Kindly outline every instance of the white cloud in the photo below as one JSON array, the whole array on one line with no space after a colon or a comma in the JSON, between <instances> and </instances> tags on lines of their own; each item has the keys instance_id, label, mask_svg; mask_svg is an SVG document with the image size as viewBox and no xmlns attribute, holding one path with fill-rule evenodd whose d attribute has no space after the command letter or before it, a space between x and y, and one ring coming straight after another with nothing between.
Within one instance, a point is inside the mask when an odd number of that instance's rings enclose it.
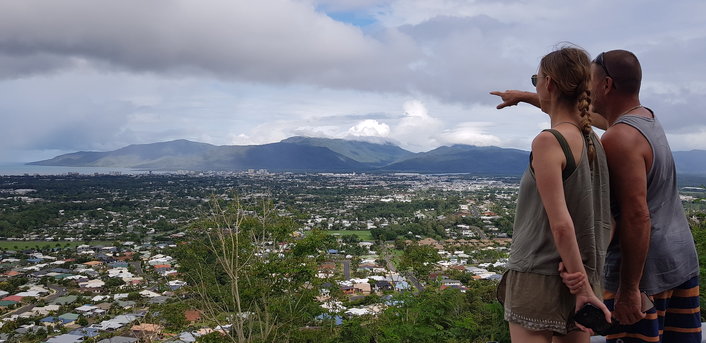
<instances>
[{"instance_id":1,"label":"white cloud","mask_svg":"<svg viewBox=\"0 0 706 343\"><path fill-rule=\"evenodd\" d=\"M348 134L355 137L367 136L380 137L385 137L389 136L390 132L390 128L387 124L378 122L377 120L368 119L360 122L348 130Z\"/></svg>"},{"instance_id":2,"label":"white cloud","mask_svg":"<svg viewBox=\"0 0 706 343\"><path fill-rule=\"evenodd\" d=\"M239 133L241 134L230 134L230 140L229 145L250 145L252 141L252 139L250 136L243 133Z\"/></svg>"},{"instance_id":3,"label":"white cloud","mask_svg":"<svg viewBox=\"0 0 706 343\"><path fill-rule=\"evenodd\" d=\"M372 38L353 26L333 20L305 2L286 0L235 1L225 0L146 2L135 0L116 1L102 0L67 0L60 2L46 2L38 0L28 0L19 2L3 2L0 6L0 64L0 77L16 77L20 73L42 72L52 68L70 68L81 60L108 68L117 68L134 72L150 72L183 75L201 75L229 80L248 80L271 83L292 82L319 84L334 87L370 87L372 79L380 79L385 75L396 79L404 70L405 60L416 54L404 35L385 34Z\"/></svg>"},{"instance_id":4,"label":"white cloud","mask_svg":"<svg viewBox=\"0 0 706 343\"><path fill-rule=\"evenodd\" d=\"M453 128L442 132L439 140L445 144L461 144L481 146L492 146L490 145L499 146L503 141L498 137L487 133L483 128L489 125L486 123L467 122L463 123L460 123Z\"/></svg>"},{"instance_id":5,"label":"white cloud","mask_svg":"<svg viewBox=\"0 0 706 343\"><path fill-rule=\"evenodd\" d=\"M326 126L296 126L294 125L282 131L287 132L286 137L282 137L284 138L294 136L322 137L327 138L338 138L343 136L342 127L330 125Z\"/></svg>"},{"instance_id":6,"label":"white cloud","mask_svg":"<svg viewBox=\"0 0 706 343\"><path fill-rule=\"evenodd\" d=\"M406 101L404 105L404 112L406 116L413 118L420 118L420 120L427 120L431 119L428 114L428 112L425 106L421 101L416 100Z\"/></svg>"},{"instance_id":7,"label":"white cloud","mask_svg":"<svg viewBox=\"0 0 706 343\"><path fill-rule=\"evenodd\" d=\"M295 135L346 138L371 134L398 141L403 148L422 152L448 143L489 144L525 149L541 127L546 127L547 116L526 105L495 111L498 100L487 91L509 89L532 90L529 80L541 57L561 41L571 40L595 55L600 51L622 48L636 52L643 65L643 103L654 109L678 149L706 148L702 138L706 88L706 1L693 0L645 5L641 1L560 3L554 1L476 0L258 0L148 1L73 0L53 1L0 1L0 150L26 151L107 150L130 144L185 138L215 144L267 144ZM576 12L587 18L601 18L602 23L587 30L576 22ZM363 28L354 26L371 18L376 22Z\"/></svg>"},{"instance_id":8,"label":"white cloud","mask_svg":"<svg viewBox=\"0 0 706 343\"><path fill-rule=\"evenodd\" d=\"M402 147L413 151L421 151L438 146L438 135L444 125L440 120L429 115L426 107L420 100L411 100L404 103L404 107L405 116L391 130L390 136L402 142Z\"/></svg>"}]
</instances>

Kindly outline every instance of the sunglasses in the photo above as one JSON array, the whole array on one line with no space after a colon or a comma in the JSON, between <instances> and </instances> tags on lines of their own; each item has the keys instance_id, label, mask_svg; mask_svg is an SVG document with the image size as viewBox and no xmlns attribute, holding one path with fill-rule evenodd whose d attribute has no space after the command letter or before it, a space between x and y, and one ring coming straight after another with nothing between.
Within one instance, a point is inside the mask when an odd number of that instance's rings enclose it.
<instances>
[{"instance_id":1,"label":"sunglasses","mask_svg":"<svg viewBox=\"0 0 706 343\"><path fill-rule=\"evenodd\" d=\"M601 52L593 61L593 63L595 63L600 66L601 66L607 76L613 78L608 70L608 69L604 61L604 52Z\"/></svg>"},{"instance_id":2,"label":"sunglasses","mask_svg":"<svg viewBox=\"0 0 706 343\"><path fill-rule=\"evenodd\" d=\"M534 87L538 86L537 85L538 76L537 74L533 74L531 77L531 82Z\"/></svg>"}]
</instances>

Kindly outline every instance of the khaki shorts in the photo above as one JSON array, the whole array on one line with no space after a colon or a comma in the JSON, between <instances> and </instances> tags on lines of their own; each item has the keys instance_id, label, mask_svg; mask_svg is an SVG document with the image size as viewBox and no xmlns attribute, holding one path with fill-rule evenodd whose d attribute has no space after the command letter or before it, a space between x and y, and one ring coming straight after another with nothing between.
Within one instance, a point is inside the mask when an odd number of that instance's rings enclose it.
<instances>
[{"instance_id":1,"label":"khaki shorts","mask_svg":"<svg viewBox=\"0 0 706 343\"><path fill-rule=\"evenodd\" d=\"M559 275L547 275L509 270L503 276L497 291L498 300L504 305L504 318L509 322L514 323L533 331L552 331L560 336L579 329L574 325L573 317L575 306L575 298L563 283Z\"/></svg>"}]
</instances>

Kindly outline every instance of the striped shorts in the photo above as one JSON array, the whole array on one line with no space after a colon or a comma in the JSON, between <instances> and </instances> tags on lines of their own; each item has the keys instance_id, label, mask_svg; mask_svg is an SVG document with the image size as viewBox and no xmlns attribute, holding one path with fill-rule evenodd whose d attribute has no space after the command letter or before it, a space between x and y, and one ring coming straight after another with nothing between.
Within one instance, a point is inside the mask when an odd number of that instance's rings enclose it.
<instances>
[{"instance_id":1,"label":"striped shorts","mask_svg":"<svg viewBox=\"0 0 706 343\"><path fill-rule=\"evenodd\" d=\"M699 280L698 276L689 280L676 288L653 295L655 307L647 312L644 319L628 327L625 332L608 335L605 342L614 343L652 342L677 343L701 343L701 323L699 299ZM613 310L615 293L607 291L604 294L604 301L608 309Z\"/></svg>"}]
</instances>

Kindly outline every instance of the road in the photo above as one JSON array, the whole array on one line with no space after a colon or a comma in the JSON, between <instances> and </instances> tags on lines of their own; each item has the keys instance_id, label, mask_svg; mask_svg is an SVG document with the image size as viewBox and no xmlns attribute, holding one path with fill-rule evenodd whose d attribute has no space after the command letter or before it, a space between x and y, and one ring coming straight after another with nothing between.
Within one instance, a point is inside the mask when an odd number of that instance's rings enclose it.
<instances>
[{"instance_id":1,"label":"road","mask_svg":"<svg viewBox=\"0 0 706 343\"><path fill-rule=\"evenodd\" d=\"M55 291L55 293L50 295L45 298L45 300L49 303L62 296L66 294L67 290L65 287L57 285L49 285L47 287Z\"/></svg>"},{"instance_id":2,"label":"road","mask_svg":"<svg viewBox=\"0 0 706 343\"><path fill-rule=\"evenodd\" d=\"M351 278L351 274L350 269L351 262L349 259L346 259L342 260L337 260L333 262L340 263L344 266L343 267L344 280L348 280Z\"/></svg>"},{"instance_id":3,"label":"road","mask_svg":"<svg viewBox=\"0 0 706 343\"><path fill-rule=\"evenodd\" d=\"M411 272L401 272L400 274L404 276L416 289L416 293L418 293L424 290L424 287ZM385 253L384 260L386 261L388 270L392 272L397 272L396 268L394 264L391 260L389 255Z\"/></svg>"}]
</instances>

